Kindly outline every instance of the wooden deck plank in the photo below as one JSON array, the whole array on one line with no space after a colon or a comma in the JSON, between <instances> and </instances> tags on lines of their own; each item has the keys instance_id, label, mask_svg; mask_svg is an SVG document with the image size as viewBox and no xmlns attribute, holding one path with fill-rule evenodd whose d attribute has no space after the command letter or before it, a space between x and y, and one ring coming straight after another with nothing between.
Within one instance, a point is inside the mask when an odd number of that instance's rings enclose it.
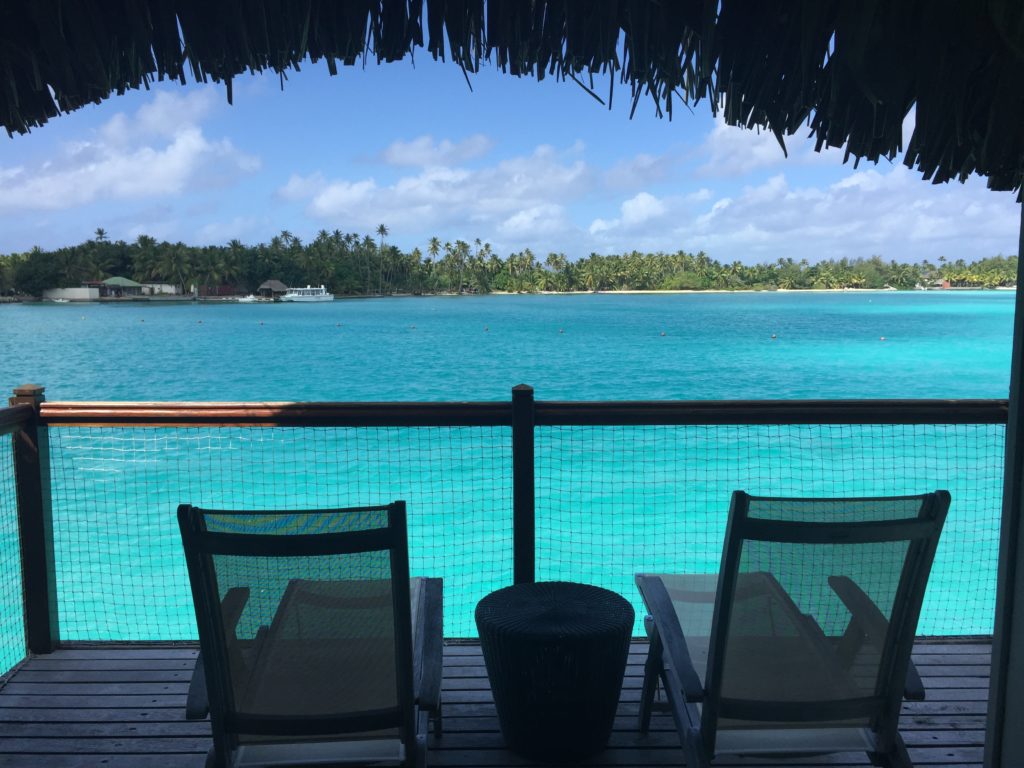
<instances>
[{"instance_id":1,"label":"wooden deck plank","mask_svg":"<svg viewBox=\"0 0 1024 768\"><path fill-rule=\"evenodd\" d=\"M26 768L44 765L56 768L201 768L209 743L209 723L184 721L184 699L197 651L185 646L138 647L70 648L27 661L0 691L0 768ZM900 729L916 765L981 767L988 685L989 644L981 642L944 643L930 640L915 647L914 656L929 695L925 703L904 703ZM505 750L479 645L459 644L445 647L442 683L445 708L445 736L430 741L430 763L435 766L477 766L493 768L534 764ZM672 719L665 713L655 713L649 735L641 735L635 727L646 646L640 641L631 648L622 695L608 749L580 766L621 766L631 768L678 765L682 757ZM857 753L785 761L792 766L869 766L865 755ZM716 765L781 765L777 762L722 758Z\"/></svg>"}]
</instances>

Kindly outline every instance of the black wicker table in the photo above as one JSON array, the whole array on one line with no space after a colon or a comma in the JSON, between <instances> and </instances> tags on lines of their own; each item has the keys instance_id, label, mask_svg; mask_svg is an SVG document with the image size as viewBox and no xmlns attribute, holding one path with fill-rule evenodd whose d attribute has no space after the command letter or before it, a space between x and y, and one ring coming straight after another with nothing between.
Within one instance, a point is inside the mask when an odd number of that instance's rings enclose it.
<instances>
[{"instance_id":1,"label":"black wicker table","mask_svg":"<svg viewBox=\"0 0 1024 768\"><path fill-rule=\"evenodd\" d=\"M582 759L605 748L615 716L635 618L633 607L619 594L594 586L564 582L542 582L512 586L493 592L479 602L475 614L482 650L502 732L509 748L523 756L542 761L568 761Z\"/></svg>"}]
</instances>

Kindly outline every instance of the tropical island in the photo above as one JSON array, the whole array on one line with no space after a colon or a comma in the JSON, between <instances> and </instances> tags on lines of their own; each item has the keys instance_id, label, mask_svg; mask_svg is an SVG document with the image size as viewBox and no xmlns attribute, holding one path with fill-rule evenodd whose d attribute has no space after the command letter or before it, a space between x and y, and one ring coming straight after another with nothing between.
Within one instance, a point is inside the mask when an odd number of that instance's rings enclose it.
<instances>
[{"instance_id":1,"label":"tropical island","mask_svg":"<svg viewBox=\"0 0 1024 768\"><path fill-rule=\"evenodd\" d=\"M721 263L704 252L595 254L572 261L564 253L550 253L542 258L528 249L501 256L487 242L431 238L425 247L404 251L387 242L388 228L381 224L373 236L322 230L308 243L286 230L265 243L249 246L235 239L223 246L197 246L160 241L143 234L133 242L111 241L103 229L97 229L92 240L51 251L36 247L25 253L0 254L0 297L39 297L48 289L74 287L111 278L172 285L200 297L245 295L269 279L289 285L326 285L336 296L359 296L523 292L896 289L947 288L1008 288L1016 285L1017 256L998 255L969 263L940 256L933 262L909 264L874 256L854 259L825 260L812 264L783 257L767 264Z\"/></svg>"}]
</instances>

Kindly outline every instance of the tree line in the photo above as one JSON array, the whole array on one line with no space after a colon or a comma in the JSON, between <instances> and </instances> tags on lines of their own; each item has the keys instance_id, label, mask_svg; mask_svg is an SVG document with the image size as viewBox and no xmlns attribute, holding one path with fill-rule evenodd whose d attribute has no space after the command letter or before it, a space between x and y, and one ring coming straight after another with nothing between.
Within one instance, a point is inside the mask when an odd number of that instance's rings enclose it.
<instances>
[{"instance_id":1,"label":"tree line","mask_svg":"<svg viewBox=\"0 0 1024 768\"><path fill-rule=\"evenodd\" d=\"M265 243L246 245L235 239L223 246L191 246L163 241L142 234L133 242L111 241L102 228L87 242L50 251L35 247L29 252L0 255L0 295L40 296L46 288L72 287L113 276L129 277L139 282L169 283L204 294L252 292L266 279L277 279L288 285L326 285L334 294L354 296L405 294L630 290L738 290L880 288L911 289L947 281L951 287L992 288L1016 284L1017 257L1000 255L968 263L939 256L934 264L927 260L911 265L877 257L814 262L783 257L771 262L749 265L737 261L722 263L700 252L595 254L572 261L560 252L540 257L528 249L499 256L487 242L431 238L424 247L405 252L387 242L388 228L381 224L372 236L322 230L308 243L286 230Z\"/></svg>"}]
</instances>

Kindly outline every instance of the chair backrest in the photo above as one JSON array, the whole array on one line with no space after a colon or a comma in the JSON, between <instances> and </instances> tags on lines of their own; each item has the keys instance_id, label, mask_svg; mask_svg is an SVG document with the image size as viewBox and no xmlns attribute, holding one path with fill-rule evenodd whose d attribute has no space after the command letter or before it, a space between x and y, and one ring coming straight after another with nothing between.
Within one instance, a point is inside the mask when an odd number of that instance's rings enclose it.
<instances>
[{"instance_id":1,"label":"chair backrest","mask_svg":"<svg viewBox=\"0 0 1024 768\"><path fill-rule=\"evenodd\" d=\"M306 511L216 511L181 505L178 515L197 616L201 650L207 672L209 703L216 750L225 756L238 746L359 739L400 739L408 755L414 755L415 739L409 576L404 501L386 506Z\"/></svg>"},{"instance_id":2,"label":"chair backrest","mask_svg":"<svg viewBox=\"0 0 1024 768\"><path fill-rule=\"evenodd\" d=\"M951 497L945 490L918 496L843 499L755 498L738 491L732 498L715 602L706 678L707 697L701 716L702 740L712 755L718 728L871 728L882 745L894 739L912 645L928 576Z\"/></svg>"}]
</instances>

